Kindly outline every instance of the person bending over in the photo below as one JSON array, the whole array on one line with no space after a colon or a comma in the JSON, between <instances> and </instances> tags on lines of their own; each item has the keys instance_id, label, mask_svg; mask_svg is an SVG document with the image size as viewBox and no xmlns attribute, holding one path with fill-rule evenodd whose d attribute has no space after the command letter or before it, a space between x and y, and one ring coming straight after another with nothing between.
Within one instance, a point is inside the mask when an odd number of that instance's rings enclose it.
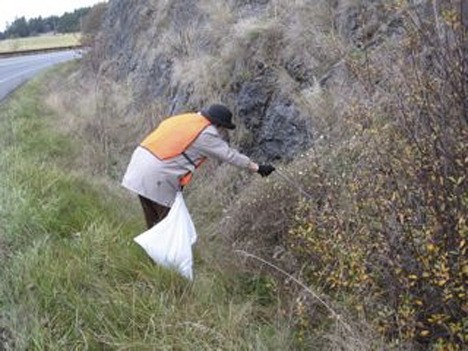
<instances>
[{"instance_id":1,"label":"person bending over","mask_svg":"<svg viewBox=\"0 0 468 351\"><path fill-rule=\"evenodd\" d=\"M191 181L192 174L207 158L212 157L240 168L246 169L254 173L258 173L263 177L270 175L275 169L272 165L268 164L259 165L246 156L229 146L223 136L227 135L227 131L236 128L232 121L232 113L225 105L215 104L199 112L181 114L167 118L142 141L133 153L122 182L123 186L138 195L141 203L148 228L152 227L166 217L175 199L177 192Z\"/></svg>"}]
</instances>

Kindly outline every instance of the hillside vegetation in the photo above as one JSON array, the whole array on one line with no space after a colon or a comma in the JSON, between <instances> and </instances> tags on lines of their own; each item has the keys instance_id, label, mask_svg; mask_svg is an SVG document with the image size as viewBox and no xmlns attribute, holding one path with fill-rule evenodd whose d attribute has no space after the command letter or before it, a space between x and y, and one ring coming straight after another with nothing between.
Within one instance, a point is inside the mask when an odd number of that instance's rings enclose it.
<instances>
[{"instance_id":1,"label":"hillside vegetation","mask_svg":"<svg viewBox=\"0 0 468 351\"><path fill-rule=\"evenodd\" d=\"M269 279L233 272L229 274L220 271L218 263L201 256L196 258L196 281L190 284L175 273L157 267L131 239L146 228L136 205L124 197L119 185L99 176L92 176L81 168L80 157L86 141L66 128L66 118L43 102L54 97L50 92L63 90L69 82L62 80L76 70L76 64L59 69L47 79L41 79L30 84L0 108L0 193L2 200L0 211L0 259L3 267L0 273L0 350L207 350L211 349L236 350L282 350L295 349L294 330L276 295L268 290Z\"/></svg>"},{"instance_id":2,"label":"hillside vegetation","mask_svg":"<svg viewBox=\"0 0 468 351\"><path fill-rule=\"evenodd\" d=\"M253 254L279 267L330 298L350 320L363 319L395 346L459 350L467 340L467 221L467 54L466 50L468 18L466 5L459 1L293 1L201 1L197 3L182 0L174 2L154 1L132 4L117 0L111 5L95 48L85 60L89 71L98 73L97 88L102 100L100 126L109 139L106 149L111 159L115 148L128 155L141 137L163 117L182 111L195 109L220 100L232 107L241 125L232 141L255 159L273 161L313 199L303 198L300 192L277 175L266 181L251 180L226 167L215 167L200 176L190 195L194 202L193 213L203 223L214 223L209 227L225 244L218 261L240 260L235 249ZM299 327L306 334L324 321L319 315L328 315L336 324L336 316L309 294L289 291ZM255 274L264 270L286 283L288 279L257 260L246 259L244 268ZM120 175L129 157L115 158L111 171ZM281 289L295 290L280 283Z\"/></svg>"},{"instance_id":3,"label":"hillside vegetation","mask_svg":"<svg viewBox=\"0 0 468 351\"><path fill-rule=\"evenodd\" d=\"M19 319L35 314L25 329L54 348L59 336L71 345L119 348L179 349L462 350L468 342L467 253L468 86L467 11L462 1L291 1L263 0L197 1L110 1L100 33L92 37L94 45L77 70L71 67L64 74L67 86L52 84L45 100L49 111L57 117L58 135L71 135L79 141L51 149L51 158L39 162L31 174L40 175L48 161L59 162L60 183L52 173L30 183L13 161L4 189L18 189L6 193L12 208L58 184L67 191L52 192L50 212L21 206L19 223L8 228L5 242L14 277L28 277L10 283L0 301L10 307L0 318L10 341L21 335ZM232 137L233 144L256 160L274 162L280 171L265 180L213 162L204 166L184 192L199 234L195 284L189 285L170 273L155 267L130 241L143 225L135 198L116 189L134 146L162 119L174 113L199 109L220 100L233 109L238 127ZM85 261L82 265L57 265L56 270L37 269L44 261L27 261L14 241L32 236L36 254L46 244L48 254L31 256L43 260L64 255L66 262ZM49 222L55 213L66 213L63 223ZM26 139L26 156L37 146ZM66 293L50 282L55 275ZM5 149L9 161L18 147ZM43 315L48 316L47 328L39 327ZM27 290L31 271L38 276ZM8 130L21 131L16 123ZM37 308L30 301L42 301ZM17 339L25 345L32 340Z\"/></svg>"}]
</instances>

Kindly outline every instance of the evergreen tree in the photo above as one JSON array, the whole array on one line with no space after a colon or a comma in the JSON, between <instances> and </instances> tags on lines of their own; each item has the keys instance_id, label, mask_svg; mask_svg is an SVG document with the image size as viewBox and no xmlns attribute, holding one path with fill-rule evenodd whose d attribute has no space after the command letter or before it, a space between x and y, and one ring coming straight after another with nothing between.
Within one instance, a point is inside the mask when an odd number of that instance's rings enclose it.
<instances>
[{"instance_id":1,"label":"evergreen tree","mask_svg":"<svg viewBox=\"0 0 468 351\"><path fill-rule=\"evenodd\" d=\"M27 22L24 16L23 17L15 19L15 21L7 28L6 32L6 36L11 38L18 37L25 37L29 36L30 32L30 30Z\"/></svg>"},{"instance_id":2,"label":"evergreen tree","mask_svg":"<svg viewBox=\"0 0 468 351\"><path fill-rule=\"evenodd\" d=\"M8 26L4 32L0 32L0 39L8 38L25 37L32 35L35 35L48 32L61 33L68 33L81 31L83 18L87 15L91 8L92 7L86 7L78 9L71 13L67 12L61 16L50 16L43 19L41 16L27 20L23 17L15 19L15 21Z\"/></svg>"}]
</instances>

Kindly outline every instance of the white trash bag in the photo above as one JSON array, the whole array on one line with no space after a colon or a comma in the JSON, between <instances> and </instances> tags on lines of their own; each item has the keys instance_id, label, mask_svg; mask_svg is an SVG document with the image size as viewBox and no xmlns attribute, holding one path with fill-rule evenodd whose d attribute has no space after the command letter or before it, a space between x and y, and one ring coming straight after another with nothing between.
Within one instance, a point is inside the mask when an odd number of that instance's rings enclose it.
<instances>
[{"instance_id":1,"label":"white trash bag","mask_svg":"<svg viewBox=\"0 0 468 351\"><path fill-rule=\"evenodd\" d=\"M192 245L197 241L197 236L195 228L185 203L181 192L177 192L175 201L168 214L163 220L145 232L134 238L134 241L139 244L154 261L162 266L174 269L190 280L193 280L192 267L193 262L192 249Z\"/></svg>"}]
</instances>

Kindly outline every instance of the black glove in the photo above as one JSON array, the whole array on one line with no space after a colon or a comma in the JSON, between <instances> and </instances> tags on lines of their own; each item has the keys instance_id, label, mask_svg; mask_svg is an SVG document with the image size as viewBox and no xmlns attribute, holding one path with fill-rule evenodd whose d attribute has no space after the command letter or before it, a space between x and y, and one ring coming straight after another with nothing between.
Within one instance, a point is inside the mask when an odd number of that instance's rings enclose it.
<instances>
[{"instance_id":1,"label":"black glove","mask_svg":"<svg viewBox=\"0 0 468 351\"><path fill-rule=\"evenodd\" d=\"M269 176L274 170L275 172L275 167L272 166L272 165L266 164L268 165L259 165L259 168L257 172L258 173L263 177Z\"/></svg>"}]
</instances>

